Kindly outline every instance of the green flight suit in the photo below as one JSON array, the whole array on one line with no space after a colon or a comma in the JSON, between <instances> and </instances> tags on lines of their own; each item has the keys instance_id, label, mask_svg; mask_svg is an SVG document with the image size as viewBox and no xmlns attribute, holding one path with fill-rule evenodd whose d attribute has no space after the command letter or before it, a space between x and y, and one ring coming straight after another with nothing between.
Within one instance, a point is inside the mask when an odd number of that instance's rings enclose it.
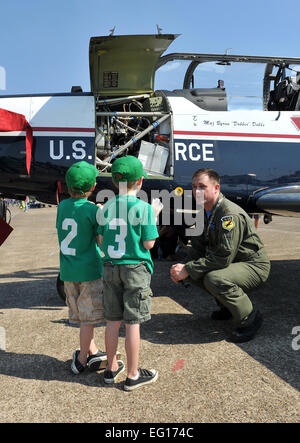
<instances>
[{"instance_id":1,"label":"green flight suit","mask_svg":"<svg viewBox=\"0 0 300 443\"><path fill-rule=\"evenodd\" d=\"M270 270L270 262L263 245L254 226L253 222L243 209L226 198L220 193L219 197L210 214L210 218L204 220L204 230L201 236L191 238L191 260L185 266L188 273L190 282L205 289L216 298L219 303L229 309L235 322L239 324L252 312L253 308L252 304L246 293L250 290L255 288L267 280Z\"/></svg>"}]
</instances>

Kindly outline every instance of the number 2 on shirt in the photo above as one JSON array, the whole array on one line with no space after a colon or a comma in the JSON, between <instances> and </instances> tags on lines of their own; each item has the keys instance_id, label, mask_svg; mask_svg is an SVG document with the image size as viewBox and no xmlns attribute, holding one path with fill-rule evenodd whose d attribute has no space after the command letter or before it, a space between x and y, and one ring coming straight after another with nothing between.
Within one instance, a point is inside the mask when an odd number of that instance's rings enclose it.
<instances>
[{"instance_id":1,"label":"number 2 on shirt","mask_svg":"<svg viewBox=\"0 0 300 443\"><path fill-rule=\"evenodd\" d=\"M109 229L112 230L116 230L118 226L120 229L120 233L115 235L115 241L117 244L117 248L114 247L116 246L109 245L107 249L108 254L112 258L119 259L125 254L126 250L126 246L125 239L127 235L127 224L123 219L117 218L113 218L109 223Z\"/></svg>"},{"instance_id":2,"label":"number 2 on shirt","mask_svg":"<svg viewBox=\"0 0 300 443\"><path fill-rule=\"evenodd\" d=\"M74 238L76 237L77 233L77 224L75 220L71 218L65 218L62 223L62 229L64 230L68 230L68 227L71 226L71 231L70 231L62 242L60 247L61 251L64 255L68 255L75 256L76 254L76 249L74 248L70 248L69 245Z\"/></svg>"}]
</instances>

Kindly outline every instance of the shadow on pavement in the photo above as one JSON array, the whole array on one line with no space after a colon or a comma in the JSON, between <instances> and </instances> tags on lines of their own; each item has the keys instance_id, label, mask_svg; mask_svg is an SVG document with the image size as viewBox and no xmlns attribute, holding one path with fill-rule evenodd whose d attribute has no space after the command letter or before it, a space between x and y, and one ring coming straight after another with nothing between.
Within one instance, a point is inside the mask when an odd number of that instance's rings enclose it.
<instances>
[{"instance_id":1,"label":"shadow on pavement","mask_svg":"<svg viewBox=\"0 0 300 443\"><path fill-rule=\"evenodd\" d=\"M300 260L288 260L286 261L273 261L269 280L250 295L253 304L259 308L264 317L263 326L254 340L237 346L296 389L300 389L300 379L299 350L293 349L292 344L295 337L292 333L293 328L300 325L300 307L299 298L300 276ZM231 321L216 322L210 319L210 314L217 307L213 298L195 287L185 288L172 282L169 276L169 270L172 263L161 261L155 261L155 270L152 280L152 287L155 299L155 308L150 321L142 325L141 338L152 343L169 345L186 344L201 344L226 340L232 329ZM36 270L18 272L0 276L4 278L22 278L22 281L0 283L0 310L13 308L26 309L61 309L65 306L56 292L56 282L57 268L42 268ZM17 354L6 352L0 352L0 373L23 378L33 378L50 380L77 381L81 383L99 383L99 376L95 374L87 378L77 377L69 374L69 364L45 355ZM69 326L66 320L62 318L61 322ZM124 335L124 328L121 328L121 336ZM62 317L67 317L64 309Z\"/></svg>"},{"instance_id":2,"label":"shadow on pavement","mask_svg":"<svg viewBox=\"0 0 300 443\"><path fill-rule=\"evenodd\" d=\"M293 328L300 325L300 305L299 301L300 293L300 260L271 261L271 271L268 281L257 289L249 294L251 301L262 313L264 317L264 323L257 336L252 341L236 345L296 389L300 390L300 350L293 349L293 341L296 337L292 333ZM212 296L195 287L185 288L181 285L173 283L169 277L169 271L172 264L165 261L155 261L155 271L152 281L152 288L156 297L163 293L189 311L191 315L173 315L157 314L152 316L152 321L143 327L143 338L155 342L175 344L190 343L205 343L227 339L233 327L231 320L227 321L212 321L210 318L211 312L217 308Z\"/></svg>"},{"instance_id":3,"label":"shadow on pavement","mask_svg":"<svg viewBox=\"0 0 300 443\"><path fill-rule=\"evenodd\" d=\"M0 350L0 374L29 380L57 381L75 383L79 383L87 386L100 387L111 387L104 384L103 377L103 371L95 372L90 372L86 369L82 374L74 375L70 368L71 360L65 361L61 361L51 356L40 354L31 354L7 352ZM115 383L113 388L121 389L123 388L122 383Z\"/></svg>"}]
</instances>

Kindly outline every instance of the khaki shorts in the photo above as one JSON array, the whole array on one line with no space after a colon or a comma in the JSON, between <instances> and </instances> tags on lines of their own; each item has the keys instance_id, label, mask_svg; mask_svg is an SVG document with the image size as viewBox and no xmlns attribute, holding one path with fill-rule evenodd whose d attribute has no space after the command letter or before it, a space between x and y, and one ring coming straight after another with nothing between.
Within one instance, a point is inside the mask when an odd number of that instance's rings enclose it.
<instances>
[{"instance_id":1,"label":"khaki shorts","mask_svg":"<svg viewBox=\"0 0 300 443\"><path fill-rule=\"evenodd\" d=\"M150 319L151 300L152 292L150 287L151 275L146 264L142 262L137 264L113 264L109 262L104 263L103 274L104 294L103 298L104 310L104 316L106 320L113 321L118 321L123 320L128 324L139 324Z\"/></svg>"},{"instance_id":2,"label":"khaki shorts","mask_svg":"<svg viewBox=\"0 0 300 443\"><path fill-rule=\"evenodd\" d=\"M93 281L79 282L64 282L64 288L66 295L66 302L69 308L69 319L71 323L80 324L95 324L104 321L103 312L103 283L102 278Z\"/></svg>"}]
</instances>

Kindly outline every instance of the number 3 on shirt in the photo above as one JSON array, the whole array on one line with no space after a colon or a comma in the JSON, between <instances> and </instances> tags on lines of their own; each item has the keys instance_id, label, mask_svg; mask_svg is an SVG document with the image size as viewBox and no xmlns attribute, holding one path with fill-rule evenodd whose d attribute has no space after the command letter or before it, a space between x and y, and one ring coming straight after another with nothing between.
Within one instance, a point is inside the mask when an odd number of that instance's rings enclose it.
<instances>
[{"instance_id":1,"label":"number 3 on shirt","mask_svg":"<svg viewBox=\"0 0 300 443\"><path fill-rule=\"evenodd\" d=\"M116 230L118 226L120 229L120 233L115 235L115 242L118 244L117 247L110 245L108 246L107 251L110 257L112 258L119 259L125 254L126 250L126 246L125 239L127 235L127 226L126 222L122 219L118 218L115 218L110 221L109 225L109 229L112 230Z\"/></svg>"},{"instance_id":2,"label":"number 3 on shirt","mask_svg":"<svg viewBox=\"0 0 300 443\"><path fill-rule=\"evenodd\" d=\"M70 248L69 245L74 238L76 237L77 233L77 224L75 220L71 218L65 218L63 221L62 225L62 229L64 230L68 230L68 227L71 226L71 230L67 235L63 241L61 243L61 248L60 246L61 251L64 255L68 255L75 256L76 254L76 249L74 248Z\"/></svg>"}]
</instances>

